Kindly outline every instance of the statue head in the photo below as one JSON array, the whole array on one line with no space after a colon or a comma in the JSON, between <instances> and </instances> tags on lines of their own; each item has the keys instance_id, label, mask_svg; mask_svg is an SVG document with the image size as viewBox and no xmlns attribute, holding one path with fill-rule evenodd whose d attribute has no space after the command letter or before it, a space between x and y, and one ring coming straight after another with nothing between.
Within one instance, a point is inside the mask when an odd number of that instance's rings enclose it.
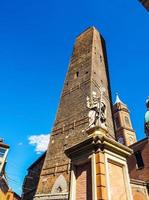
<instances>
[{"instance_id":1,"label":"statue head","mask_svg":"<svg viewBox=\"0 0 149 200\"><path fill-rule=\"evenodd\" d=\"M97 98L97 94L94 90L92 93L92 97L95 98Z\"/></svg>"}]
</instances>

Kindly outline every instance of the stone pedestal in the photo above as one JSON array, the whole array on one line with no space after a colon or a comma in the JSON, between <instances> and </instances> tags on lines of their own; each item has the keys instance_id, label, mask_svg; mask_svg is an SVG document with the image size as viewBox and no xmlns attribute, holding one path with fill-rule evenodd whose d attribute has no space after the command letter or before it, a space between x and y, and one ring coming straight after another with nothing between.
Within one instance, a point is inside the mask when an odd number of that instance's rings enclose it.
<instances>
[{"instance_id":1,"label":"stone pedestal","mask_svg":"<svg viewBox=\"0 0 149 200\"><path fill-rule=\"evenodd\" d=\"M77 177L76 175L78 166L83 166L83 164L90 162L91 164L91 183L90 187L92 188L92 194L90 200L121 200L119 199L126 200L132 200L132 196L129 177L128 172L126 159L132 152L132 150L125 146L106 136L107 135L107 131L99 127L95 127L87 131L88 135L88 138L82 142L70 148L65 150L66 155L71 159L71 176L70 191L70 195L69 200L78 200L77 195L77 187L82 187L83 192L83 184L86 185L85 181L82 181L82 185L78 185L77 181ZM86 195L85 193L81 195ZM83 198L86 199L86 197Z\"/></svg>"}]
</instances>

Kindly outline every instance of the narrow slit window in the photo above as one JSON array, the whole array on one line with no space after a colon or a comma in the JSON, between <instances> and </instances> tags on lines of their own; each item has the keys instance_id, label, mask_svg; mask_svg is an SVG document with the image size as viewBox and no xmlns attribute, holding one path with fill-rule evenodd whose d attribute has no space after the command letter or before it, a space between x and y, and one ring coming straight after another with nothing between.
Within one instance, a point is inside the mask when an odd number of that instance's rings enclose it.
<instances>
[{"instance_id":1,"label":"narrow slit window","mask_svg":"<svg viewBox=\"0 0 149 200\"><path fill-rule=\"evenodd\" d=\"M74 76L74 80L75 79L79 77L79 72L77 71Z\"/></svg>"},{"instance_id":2,"label":"narrow slit window","mask_svg":"<svg viewBox=\"0 0 149 200\"><path fill-rule=\"evenodd\" d=\"M138 151L134 153L136 161L137 167L138 169L142 169L144 166L143 157L142 159L141 151Z\"/></svg>"},{"instance_id":3,"label":"narrow slit window","mask_svg":"<svg viewBox=\"0 0 149 200\"><path fill-rule=\"evenodd\" d=\"M118 117L116 117L115 120L114 119L116 129L120 128L120 122Z\"/></svg>"}]
</instances>

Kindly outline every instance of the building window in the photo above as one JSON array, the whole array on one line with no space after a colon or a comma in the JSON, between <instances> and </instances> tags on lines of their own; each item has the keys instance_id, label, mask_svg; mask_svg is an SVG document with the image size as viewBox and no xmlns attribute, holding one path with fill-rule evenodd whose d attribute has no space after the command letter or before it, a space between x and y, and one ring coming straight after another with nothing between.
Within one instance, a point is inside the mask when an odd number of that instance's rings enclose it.
<instances>
[{"instance_id":1,"label":"building window","mask_svg":"<svg viewBox=\"0 0 149 200\"><path fill-rule=\"evenodd\" d=\"M129 137L129 143L130 145L134 143L134 141L133 137Z\"/></svg>"},{"instance_id":2,"label":"building window","mask_svg":"<svg viewBox=\"0 0 149 200\"><path fill-rule=\"evenodd\" d=\"M117 130L120 126L120 122L118 117L116 117L114 121L115 121L115 124Z\"/></svg>"},{"instance_id":3,"label":"building window","mask_svg":"<svg viewBox=\"0 0 149 200\"><path fill-rule=\"evenodd\" d=\"M74 75L74 79L78 78L79 76L79 72L77 71Z\"/></svg>"},{"instance_id":4,"label":"building window","mask_svg":"<svg viewBox=\"0 0 149 200\"><path fill-rule=\"evenodd\" d=\"M102 56L100 54L100 61L102 64Z\"/></svg>"},{"instance_id":5,"label":"building window","mask_svg":"<svg viewBox=\"0 0 149 200\"><path fill-rule=\"evenodd\" d=\"M118 139L118 142L122 144L124 144L124 139L121 135Z\"/></svg>"},{"instance_id":6,"label":"building window","mask_svg":"<svg viewBox=\"0 0 149 200\"><path fill-rule=\"evenodd\" d=\"M143 157L142 159L141 151L136 151L138 152L134 152L135 157L137 166L138 169L142 169L144 166Z\"/></svg>"},{"instance_id":7,"label":"building window","mask_svg":"<svg viewBox=\"0 0 149 200\"><path fill-rule=\"evenodd\" d=\"M0 148L0 157L3 157L5 155L6 149L2 148Z\"/></svg>"},{"instance_id":8,"label":"building window","mask_svg":"<svg viewBox=\"0 0 149 200\"><path fill-rule=\"evenodd\" d=\"M129 126L130 126L130 122L128 117L126 115L125 118L125 123Z\"/></svg>"}]
</instances>

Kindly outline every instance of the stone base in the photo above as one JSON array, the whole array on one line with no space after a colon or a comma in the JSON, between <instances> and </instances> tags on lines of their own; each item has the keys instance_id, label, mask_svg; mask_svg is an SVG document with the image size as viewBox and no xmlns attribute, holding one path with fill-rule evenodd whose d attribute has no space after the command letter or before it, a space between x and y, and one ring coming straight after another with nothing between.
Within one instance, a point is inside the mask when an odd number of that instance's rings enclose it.
<instances>
[{"instance_id":1,"label":"stone base","mask_svg":"<svg viewBox=\"0 0 149 200\"><path fill-rule=\"evenodd\" d=\"M59 193L61 194L57 193L59 194L38 194L40 195L37 194L34 198L34 200L68 200L68 193Z\"/></svg>"},{"instance_id":2,"label":"stone base","mask_svg":"<svg viewBox=\"0 0 149 200\"><path fill-rule=\"evenodd\" d=\"M91 183L92 191L92 200L103 199L101 200L114 199L123 199L132 200L132 194L131 190L126 158L132 154L132 150L129 148L106 136L108 135L106 130L100 127L95 127L88 130L88 138L81 142L70 148L65 150L66 155L71 159L72 166L71 173L70 200L75 200L77 193L77 179L76 174L78 166L86 162L91 162L92 184ZM83 187L86 187L85 183Z\"/></svg>"}]
</instances>

